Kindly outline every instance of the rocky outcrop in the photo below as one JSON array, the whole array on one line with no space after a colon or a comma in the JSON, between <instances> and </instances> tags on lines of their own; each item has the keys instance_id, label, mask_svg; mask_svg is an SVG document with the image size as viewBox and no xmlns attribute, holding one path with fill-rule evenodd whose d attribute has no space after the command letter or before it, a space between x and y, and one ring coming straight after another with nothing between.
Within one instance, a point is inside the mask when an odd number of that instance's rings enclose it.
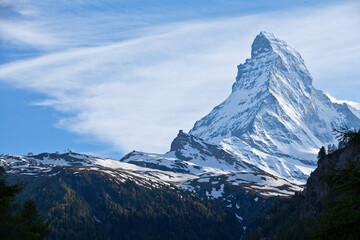
<instances>
[{"instance_id":1,"label":"rocky outcrop","mask_svg":"<svg viewBox=\"0 0 360 240\"><path fill-rule=\"evenodd\" d=\"M177 157L182 160L191 160L192 157L185 154L186 150L191 149L197 150L203 157L206 161L206 156L213 157L217 159L223 160L232 166L238 160L231 154L230 154L217 145L209 144L205 142L201 139L192 135L184 133L181 129L177 136L171 144L171 150L169 151L174 151L176 156Z\"/></svg>"},{"instance_id":2,"label":"rocky outcrop","mask_svg":"<svg viewBox=\"0 0 360 240\"><path fill-rule=\"evenodd\" d=\"M346 148L340 149L330 154L326 155L318 161L318 167L311 174L307 182L305 189L302 194L303 195L303 199L301 215L306 216L316 217L318 214L322 203L321 200L325 198L329 194L329 189L325 182L322 180L322 176L330 174L335 170L343 169L346 165L349 160L353 161L360 166L360 146L347 146Z\"/></svg>"}]
</instances>

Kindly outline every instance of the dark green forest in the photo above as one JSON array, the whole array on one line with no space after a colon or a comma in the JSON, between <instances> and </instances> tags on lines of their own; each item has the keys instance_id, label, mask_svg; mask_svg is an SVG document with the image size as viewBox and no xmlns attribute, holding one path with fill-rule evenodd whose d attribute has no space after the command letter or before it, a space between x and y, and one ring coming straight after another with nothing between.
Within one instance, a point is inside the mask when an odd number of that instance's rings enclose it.
<instances>
[{"instance_id":1,"label":"dark green forest","mask_svg":"<svg viewBox=\"0 0 360 240\"><path fill-rule=\"evenodd\" d=\"M31 198L35 200L41 213L51 225L51 231L49 239L161 239L239 239L244 232L234 214L217 202L171 186L158 188L151 188L139 185L129 180L120 184L110 177L96 171L82 171L75 174L77 168L67 167L54 169L58 173L55 177L39 176L35 182L33 176L11 176L11 181L16 182L20 180L24 181L26 187L20 195L21 199Z\"/></svg>"}]
</instances>

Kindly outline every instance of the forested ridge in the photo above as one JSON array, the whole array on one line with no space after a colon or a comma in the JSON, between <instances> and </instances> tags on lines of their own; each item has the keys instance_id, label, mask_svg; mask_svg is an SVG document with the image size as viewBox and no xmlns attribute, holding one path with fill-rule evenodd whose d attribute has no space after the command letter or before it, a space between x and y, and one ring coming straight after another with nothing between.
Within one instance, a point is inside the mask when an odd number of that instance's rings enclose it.
<instances>
[{"instance_id":1,"label":"forested ridge","mask_svg":"<svg viewBox=\"0 0 360 240\"><path fill-rule=\"evenodd\" d=\"M342 148L326 153L323 147L319 152L319 156L318 167L311 175L307 182L305 190L289 199L277 199L269 209L264 217L260 217L254 226L252 226L255 230L247 234L244 239L248 240L257 239L317 239L326 240L337 239L352 240L360 239L360 131L343 129L337 132Z\"/></svg>"},{"instance_id":2,"label":"forested ridge","mask_svg":"<svg viewBox=\"0 0 360 240\"><path fill-rule=\"evenodd\" d=\"M59 168L55 170L60 172L54 177L38 176L35 182L33 176L15 175L10 176L11 181L24 181L26 187L21 195L21 199L30 198L35 200L39 207L40 212L51 225L51 233L48 239L190 239L238 239L242 236L243 230L234 214L224 206L215 201L172 186L157 188L148 188L131 181L120 183L108 176L95 171L88 171L76 172L76 168Z\"/></svg>"}]
</instances>

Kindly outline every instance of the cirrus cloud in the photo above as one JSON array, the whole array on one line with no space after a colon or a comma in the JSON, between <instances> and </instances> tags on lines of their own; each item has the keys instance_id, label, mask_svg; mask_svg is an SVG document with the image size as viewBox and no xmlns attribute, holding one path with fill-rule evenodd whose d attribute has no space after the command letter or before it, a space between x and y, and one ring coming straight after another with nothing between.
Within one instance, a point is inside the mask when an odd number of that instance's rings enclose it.
<instances>
[{"instance_id":1,"label":"cirrus cloud","mask_svg":"<svg viewBox=\"0 0 360 240\"><path fill-rule=\"evenodd\" d=\"M147 29L142 36L119 41L106 42L100 46L69 48L32 59L10 63L0 66L0 79L18 88L23 88L42 93L46 99L34 104L52 107L64 115L56 126L81 134L91 135L111 145L116 149L127 151L134 149L161 152L168 150L169 144L179 129L189 130L195 122L228 96L236 74L236 65L249 57L251 42L259 31L264 30L272 32L285 40L302 54L315 79L313 84L336 97L345 98L350 95L355 97L348 100L359 101L357 94L348 89L341 91L339 77L348 76L347 82L354 89L360 89L358 78L360 74L358 69L360 49L360 37L358 26L360 19L358 12L360 4L350 3L316 10L301 9L288 12L275 12L222 19L180 22Z\"/></svg>"}]
</instances>

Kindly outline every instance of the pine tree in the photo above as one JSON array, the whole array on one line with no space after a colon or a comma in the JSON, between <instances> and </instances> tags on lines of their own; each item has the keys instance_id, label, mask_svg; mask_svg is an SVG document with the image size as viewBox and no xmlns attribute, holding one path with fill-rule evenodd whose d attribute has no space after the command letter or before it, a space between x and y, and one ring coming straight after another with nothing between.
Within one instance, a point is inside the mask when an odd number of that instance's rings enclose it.
<instances>
[{"instance_id":1,"label":"pine tree","mask_svg":"<svg viewBox=\"0 0 360 240\"><path fill-rule=\"evenodd\" d=\"M18 223L16 218L14 214L18 208L18 206L15 201L16 200L16 196L23 188L19 185L13 185L9 186L6 182L4 177L5 171L1 166L0 171L0 235L1 239L13 239L16 232L16 226Z\"/></svg>"},{"instance_id":2,"label":"pine tree","mask_svg":"<svg viewBox=\"0 0 360 240\"><path fill-rule=\"evenodd\" d=\"M30 239L44 239L49 233L49 224L44 222L43 218L42 218L37 209L37 206L33 200L30 199L25 201L19 213L19 216L21 220L23 227L30 237Z\"/></svg>"},{"instance_id":3,"label":"pine tree","mask_svg":"<svg viewBox=\"0 0 360 240\"><path fill-rule=\"evenodd\" d=\"M37 209L36 203L32 200L28 200L24 202L23 206L16 201L16 196L22 191L23 187L22 184L8 185L5 179L5 172L4 168L0 167L0 239L5 240L15 240L19 239L26 240L40 240L45 238L49 234L50 230L49 224L45 223L44 222Z\"/></svg>"},{"instance_id":4,"label":"pine tree","mask_svg":"<svg viewBox=\"0 0 360 240\"><path fill-rule=\"evenodd\" d=\"M319 153L318 154L318 160L319 160L325 157L326 155L326 151L324 146L323 145L320 149Z\"/></svg>"},{"instance_id":5,"label":"pine tree","mask_svg":"<svg viewBox=\"0 0 360 240\"><path fill-rule=\"evenodd\" d=\"M333 129L333 131L336 135L337 139L339 140L339 144L341 143L345 145L354 146L359 146L360 144L360 129L356 130L357 129L349 129L347 126L339 129Z\"/></svg>"}]
</instances>

